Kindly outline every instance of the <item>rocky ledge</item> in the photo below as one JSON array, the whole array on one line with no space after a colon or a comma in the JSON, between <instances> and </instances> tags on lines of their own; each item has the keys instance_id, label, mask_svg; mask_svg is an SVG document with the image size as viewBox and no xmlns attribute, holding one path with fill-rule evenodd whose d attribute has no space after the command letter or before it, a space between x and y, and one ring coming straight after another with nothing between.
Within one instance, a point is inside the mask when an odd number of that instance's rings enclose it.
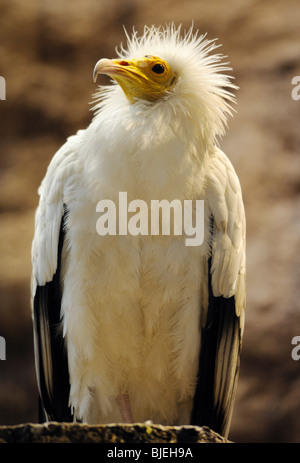
<instances>
[{"instance_id":1,"label":"rocky ledge","mask_svg":"<svg viewBox=\"0 0 300 463\"><path fill-rule=\"evenodd\" d=\"M168 426L154 425L150 423L123 425L116 424L106 425L89 425L77 423L67 423L49 422L51 423L40 424L28 423L10 426L0 426L0 443L113 443L191 443L226 443L230 442L207 427L181 426L172 427Z\"/></svg>"}]
</instances>

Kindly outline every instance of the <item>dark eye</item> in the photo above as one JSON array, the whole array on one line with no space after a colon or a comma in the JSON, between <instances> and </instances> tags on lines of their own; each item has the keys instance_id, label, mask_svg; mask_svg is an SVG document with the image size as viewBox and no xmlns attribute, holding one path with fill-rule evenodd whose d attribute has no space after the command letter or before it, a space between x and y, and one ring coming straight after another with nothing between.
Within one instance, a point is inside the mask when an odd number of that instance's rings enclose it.
<instances>
[{"instance_id":1,"label":"dark eye","mask_svg":"<svg viewBox=\"0 0 300 463\"><path fill-rule=\"evenodd\" d=\"M163 65L161 64L156 64L152 67L152 71L157 74L161 74L164 73L165 69Z\"/></svg>"}]
</instances>

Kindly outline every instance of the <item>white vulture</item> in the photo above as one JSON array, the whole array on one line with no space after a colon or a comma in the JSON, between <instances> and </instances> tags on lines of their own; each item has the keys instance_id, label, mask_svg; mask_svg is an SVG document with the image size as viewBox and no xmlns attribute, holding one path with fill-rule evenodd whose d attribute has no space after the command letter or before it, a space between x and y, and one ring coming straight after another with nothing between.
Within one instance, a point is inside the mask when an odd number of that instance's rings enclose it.
<instances>
[{"instance_id":1,"label":"white vulture","mask_svg":"<svg viewBox=\"0 0 300 463\"><path fill-rule=\"evenodd\" d=\"M39 190L40 200L35 219L35 231L32 249L32 302L36 369L43 421L77 421L89 423L150 422L171 425L206 425L223 435L228 435L239 371L245 307L245 215L240 184L232 164L218 146L235 99L232 92L237 88L226 73L230 68L222 55L210 53L219 46L191 29L185 32L172 24L164 28L146 27L140 37L135 30L127 39L127 50L122 45L115 59L100 59L94 68L94 81L100 73L110 76L114 83L98 87L94 102L95 115L89 126L68 139L53 157ZM186 245L187 233L150 233L150 227L137 227L145 222L135 200L143 201L151 211L151 200L169 201L171 219L174 201L191 201L193 212L198 199L204 204L202 219L204 235L201 245ZM116 207L116 233L110 233L108 207L100 214L97 206L100 200L110 200ZM124 214L135 220L137 233L120 230ZM120 192L125 192L131 210L121 212ZM107 232L100 234L96 223L101 216ZM163 220L160 208L159 225L161 232Z\"/></svg>"}]
</instances>

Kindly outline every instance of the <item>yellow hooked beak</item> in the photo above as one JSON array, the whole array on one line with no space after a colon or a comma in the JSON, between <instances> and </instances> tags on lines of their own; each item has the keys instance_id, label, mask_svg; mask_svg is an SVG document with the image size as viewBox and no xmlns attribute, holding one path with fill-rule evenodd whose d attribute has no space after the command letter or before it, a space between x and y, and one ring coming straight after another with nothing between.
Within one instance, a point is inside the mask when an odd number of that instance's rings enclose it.
<instances>
[{"instance_id":1,"label":"yellow hooked beak","mask_svg":"<svg viewBox=\"0 0 300 463\"><path fill-rule=\"evenodd\" d=\"M94 83L96 82L98 74L106 74L113 78L121 87L130 103L132 104L138 100L156 101L165 96L173 86L176 81L176 74L171 68L167 62L157 57L148 55L139 59L125 60L112 60L104 58L98 61L95 66L93 74Z\"/></svg>"}]
</instances>

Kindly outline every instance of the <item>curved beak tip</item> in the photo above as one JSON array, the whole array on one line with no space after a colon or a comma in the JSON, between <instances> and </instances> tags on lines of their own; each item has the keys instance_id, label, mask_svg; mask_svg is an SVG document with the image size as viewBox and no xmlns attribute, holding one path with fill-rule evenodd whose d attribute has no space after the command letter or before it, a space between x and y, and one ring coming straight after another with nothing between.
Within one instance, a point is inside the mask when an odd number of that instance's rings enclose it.
<instances>
[{"instance_id":1,"label":"curved beak tip","mask_svg":"<svg viewBox=\"0 0 300 463\"><path fill-rule=\"evenodd\" d=\"M97 78L99 74L106 74L107 72L113 65L112 61L106 58L101 58L96 64L93 71L93 80L95 84L97 79Z\"/></svg>"},{"instance_id":2,"label":"curved beak tip","mask_svg":"<svg viewBox=\"0 0 300 463\"><path fill-rule=\"evenodd\" d=\"M93 72L93 82L96 83L99 72L98 69L98 65L99 61L98 61L95 66Z\"/></svg>"},{"instance_id":3,"label":"curved beak tip","mask_svg":"<svg viewBox=\"0 0 300 463\"><path fill-rule=\"evenodd\" d=\"M93 75L93 82L96 83L98 75L98 73L96 69L97 68L94 68Z\"/></svg>"}]
</instances>

